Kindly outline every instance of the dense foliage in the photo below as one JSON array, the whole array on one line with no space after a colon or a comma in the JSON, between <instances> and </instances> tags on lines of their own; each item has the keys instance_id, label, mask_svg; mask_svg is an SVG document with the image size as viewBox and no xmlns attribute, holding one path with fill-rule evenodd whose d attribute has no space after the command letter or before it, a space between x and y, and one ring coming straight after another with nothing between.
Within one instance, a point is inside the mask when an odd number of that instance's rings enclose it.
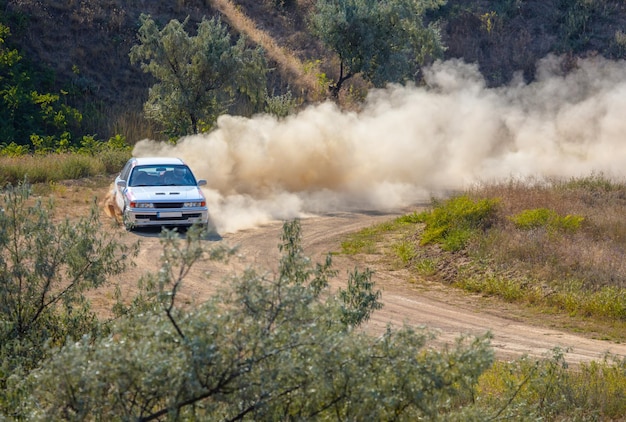
<instances>
[{"instance_id":1,"label":"dense foliage","mask_svg":"<svg viewBox=\"0 0 626 422\"><path fill-rule=\"evenodd\" d=\"M436 419L479 420L505 418L524 420L621 418L625 412L626 361L614 359L569 370L560 351L545 361L494 362L487 339L466 339L449 349L428 349L429 333L405 328L372 339L358 329L380 303L368 270L351 273L346 289L331 294L326 280L333 273L330 260L315 266L302 254L298 222L285 224L279 273L272 276L252 269L229 279L228 287L207 302L193 307L180 305L179 296L187 272L198 259L223 259L232 252L223 248L206 249L198 232L190 231L184 241L166 232L161 270L141 281L145 288L135 299L115 304L116 321L105 324L95 318L84 295L122 271L134 249L124 250L100 225L95 208L88 218L72 221L53 215L53 207L32 199L25 184L3 191L0 227L0 418L37 420L130 419L242 419L397 420ZM434 205L432 212L402 218L402 227L420 227L422 231L393 249L402 254L404 264L424 275L441 278L468 290L547 307L576 316L605 318L622 332L626 313L623 213L624 186L594 179L557 184L552 203L525 203L528 186L497 187ZM580 53L593 48L612 57L624 57L624 32L613 30L609 44L597 48L601 34L592 32L593 24L617 16L617 1L491 2L485 11L460 3L433 11L440 1L319 1L314 23L319 36L341 59L333 95L356 73L374 84L415 79L421 63L443 52L438 29L421 21L427 11L431 22L475 22L483 37L478 55L498 44L528 12L531 3L541 3L558 28L558 52ZM181 21L172 20L161 29L147 16L140 22L140 40L130 57L158 80L145 107L148 115L161 123L170 137L210 129L217 115L242 100L262 110L266 69L261 50L247 48L243 37L234 42L220 20L203 20L195 36L188 36ZM51 181L115 171L130 153L123 136L115 136L105 143L80 133L81 112L65 103L66 92L56 89L11 46L9 27L0 24L0 140L3 157L0 182ZM284 116L295 103L289 94L265 104L266 109ZM428 247L416 249L416 237L425 246L440 245L451 255L433 255ZM25 153L65 153L28 162ZM272 0L281 10L297 6L297 2ZM518 53L511 63L526 70L517 60L534 57ZM490 78L504 83L505 70ZM592 239L595 248L579 248Z\"/></svg>"},{"instance_id":2,"label":"dense foliage","mask_svg":"<svg viewBox=\"0 0 626 422\"><path fill-rule=\"evenodd\" d=\"M68 92L62 90L58 93L40 92L50 87L49 77L26 61L17 49L10 47L10 29L0 21L0 156L18 157L33 153L41 155L52 153L63 153L78 152L92 155L105 150L128 150L129 146L124 137L118 134L112 137L106 142L100 141L93 135L85 135L81 125L83 115L79 110L69 105L66 98Z\"/></svg>"},{"instance_id":3,"label":"dense foliage","mask_svg":"<svg viewBox=\"0 0 626 422\"><path fill-rule=\"evenodd\" d=\"M612 59L624 58L626 50L624 3L616 0L593 0L530 2L511 0L496 2L448 0L370 2L363 0L328 1L236 0L234 6L252 21L238 26L228 13L201 1L179 2L171 8L160 2L136 3L117 0L56 3L51 8L41 8L36 1L0 0L0 22L16 33L16 47L3 46L4 51L16 52L20 59L11 58L2 67L19 67L19 91L20 104L10 99L12 107L20 106L17 146L27 146L32 153L38 144L49 150L77 146L85 134L106 139L119 133L133 142L146 137L162 137L161 130L177 133L193 132L193 125L185 115L176 115L167 103L195 102L181 92L151 104L146 110L153 120L146 120L141 111L150 85L156 81L153 91L170 90L158 77L146 79L128 59L128 51L138 46L137 29L141 27L140 13L151 13L160 30L178 21L177 47L182 55L192 56L197 37L187 35L181 25L187 15L195 25L204 16L226 15L233 48L240 44L233 28L245 31L251 23L266 31L269 39L253 39L262 46L270 44L286 53L287 62L275 67L266 76L260 66L254 67L237 83L245 92L232 91L210 106L212 115L227 109L229 113L249 115L262 110L273 112L276 104L265 104L265 91L280 98L289 91L296 96L294 104L300 104L312 97L305 86L280 73L298 63L318 63L321 68L318 75L321 86L333 85L329 94L336 94L346 80L352 82L359 93L354 99L364 98L361 78L349 79L358 74L376 87L390 81L420 80L419 68L434 58L460 58L470 63L477 63L489 86L506 84L521 71L528 82L534 78L537 61L550 53L562 54L572 59L564 63L564 72L576 64L576 57L599 54ZM58 43L42 41L39 33L58 32ZM42 119L46 115L45 131L31 130L29 125ZM196 64L177 71L193 85L189 69L198 69ZM213 117L207 116L197 130L210 130ZM159 120L168 114L185 124ZM13 137L0 138L0 144L11 145ZM33 104L32 92L38 93L40 103ZM63 55L67 60L54 60L54 54ZM256 47L248 50L253 55L259 53ZM12 125L10 117L0 124ZM153 124L156 120L164 125L156 128ZM320 51L320 40L327 50Z\"/></svg>"},{"instance_id":4,"label":"dense foliage","mask_svg":"<svg viewBox=\"0 0 626 422\"><path fill-rule=\"evenodd\" d=\"M417 216L416 220L425 224L425 229L421 237L421 244L440 243L445 250L452 251L459 251L466 247L469 241L481 231L490 227L495 216L498 199L487 199L475 201L466 196L459 196L448 200L444 203L436 206L431 210L422 212Z\"/></svg>"}]
</instances>

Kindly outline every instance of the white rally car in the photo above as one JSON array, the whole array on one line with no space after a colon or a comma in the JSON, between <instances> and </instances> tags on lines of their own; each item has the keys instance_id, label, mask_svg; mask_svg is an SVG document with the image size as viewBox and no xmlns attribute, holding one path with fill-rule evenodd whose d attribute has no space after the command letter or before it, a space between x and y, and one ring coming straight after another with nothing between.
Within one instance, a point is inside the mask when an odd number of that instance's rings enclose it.
<instances>
[{"instance_id":1,"label":"white rally car","mask_svg":"<svg viewBox=\"0 0 626 422\"><path fill-rule=\"evenodd\" d=\"M123 221L127 229L155 226L190 226L196 224L207 226L209 219L207 203L200 187L206 184L206 180L197 180L189 167L180 158L162 157L147 157L145 158L131 158L126 164L115 180L115 202L122 214Z\"/></svg>"}]
</instances>

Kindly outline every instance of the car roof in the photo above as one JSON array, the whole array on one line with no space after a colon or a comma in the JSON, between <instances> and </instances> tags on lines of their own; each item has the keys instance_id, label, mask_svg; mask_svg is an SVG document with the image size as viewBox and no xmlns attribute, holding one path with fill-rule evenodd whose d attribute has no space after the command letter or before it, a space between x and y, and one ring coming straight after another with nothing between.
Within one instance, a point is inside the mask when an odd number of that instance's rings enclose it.
<instances>
[{"instance_id":1,"label":"car roof","mask_svg":"<svg viewBox=\"0 0 626 422\"><path fill-rule=\"evenodd\" d=\"M185 164L181 159L174 157L137 157L133 159L135 166L140 165L171 165L173 164L178 165Z\"/></svg>"}]
</instances>

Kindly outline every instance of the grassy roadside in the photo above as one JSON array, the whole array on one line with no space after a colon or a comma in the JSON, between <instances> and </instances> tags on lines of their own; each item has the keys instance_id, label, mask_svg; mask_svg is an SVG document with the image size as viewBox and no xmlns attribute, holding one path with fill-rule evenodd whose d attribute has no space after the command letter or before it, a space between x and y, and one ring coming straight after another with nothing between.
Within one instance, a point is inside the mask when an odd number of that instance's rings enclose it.
<instances>
[{"instance_id":1,"label":"grassy roadside","mask_svg":"<svg viewBox=\"0 0 626 422\"><path fill-rule=\"evenodd\" d=\"M626 341L626 226L623 222L626 206L626 184L612 181L596 175L590 177L546 183L523 184L516 182L481 187L446 201L433 203L432 208L419 214L412 214L356 233L342 244L343 252L348 254L386 250L389 258L410 271L416 278L439 282L474 293L520 306L523 311L538 317L550 315L551 324L560 322L562 328L590 336L620 342Z\"/></svg>"}]
</instances>

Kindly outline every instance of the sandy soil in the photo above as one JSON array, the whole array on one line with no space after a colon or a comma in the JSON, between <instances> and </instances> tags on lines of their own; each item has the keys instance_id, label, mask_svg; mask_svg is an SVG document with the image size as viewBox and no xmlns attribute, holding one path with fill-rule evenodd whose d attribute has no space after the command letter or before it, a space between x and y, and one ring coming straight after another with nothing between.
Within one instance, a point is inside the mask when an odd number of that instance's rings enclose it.
<instances>
[{"instance_id":1,"label":"sandy soil","mask_svg":"<svg viewBox=\"0 0 626 422\"><path fill-rule=\"evenodd\" d=\"M379 254L355 256L333 255L333 265L339 274L331 284L335 287L346 284L347 273L356 267L363 269L367 267L374 270L373 280L382 292L383 309L375 312L365 328L374 334L380 333L390 324L397 327L403 324L431 329L437 333L437 339L432 345L450 343L463 334L480 335L490 331L493 336L492 344L498 358L511 359L525 354L535 357L544 356L557 346L570 351L565 355L569 362L574 363L600 359L608 352L622 357L626 357L626 344L618 344L549 328L549 319L529 321L517 307L476 296L472 296L441 285L413 279L405 270L392 270ZM186 280L183 294L189 302L202 300L212 294L225 279L249 266L270 271L274 270L279 257L278 246L283 223L276 222L267 225L230 234L215 234L204 241L214 246L221 242L238 247L238 255L227 264L204 262L198 264ZM327 253L339 251L341 242L347 234L395 217L395 215L367 212L346 212L315 216L302 220L303 248L315 262L322 261ZM140 239L141 248L136 267L120 278L122 290L131 296L138 276L145 272L156 270L161 249L157 230L140 230L128 233L120 227L114 227L122 240L129 243ZM105 307L109 294L94 298L96 307Z\"/></svg>"}]
</instances>

